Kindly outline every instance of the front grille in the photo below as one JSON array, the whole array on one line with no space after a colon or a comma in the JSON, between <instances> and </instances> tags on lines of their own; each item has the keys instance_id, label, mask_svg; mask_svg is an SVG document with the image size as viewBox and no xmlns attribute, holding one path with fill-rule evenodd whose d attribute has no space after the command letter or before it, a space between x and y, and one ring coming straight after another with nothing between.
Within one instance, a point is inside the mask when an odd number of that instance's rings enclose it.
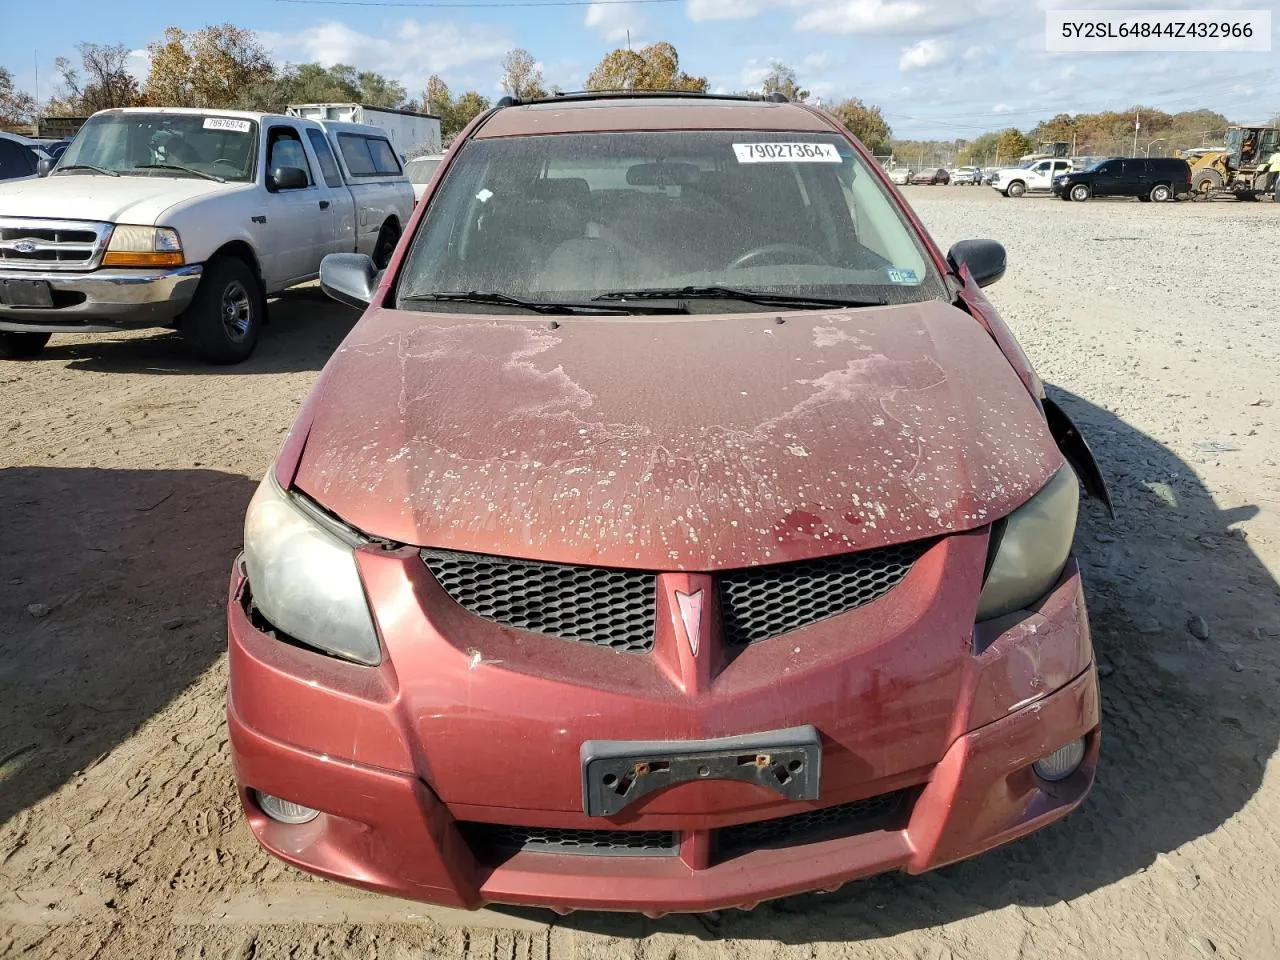
<instances>
[{"instance_id":1,"label":"front grille","mask_svg":"<svg viewBox=\"0 0 1280 960\"><path fill-rule=\"evenodd\" d=\"M60 270L73 269L91 269L96 266L111 225L94 222L0 218L0 268L15 268Z\"/></svg>"},{"instance_id":2,"label":"front grille","mask_svg":"<svg viewBox=\"0 0 1280 960\"><path fill-rule=\"evenodd\" d=\"M626 652L647 652L653 647L656 592L656 576L652 573L601 567L556 564L469 553L424 549L420 554L437 581L455 602L471 613L498 624L563 639L583 642Z\"/></svg>"},{"instance_id":3,"label":"front grille","mask_svg":"<svg viewBox=\"0 0 1280 960\"><path fill-rule=\"evenodd\" d=\"M673 831L606 830L532 827L472 822L459 822L458 826L467 842L482 856L522 851L559 854L609 856L674 856L678 851L678 837Z\"/></svg>"},{"instance_id":4,"label":"front grille","mask_svg":"<svg viewBox=\"0 0 1280 960\"><path fill-rule=\"evenodd\" d=\"M716 851L723 860L755 849L785 847L857 835L876 829L896 829L903 825L914 791L904 790L878 795L860 800L782 817L725 827L715 831Z\"/></svg>"},{"instance_id":5,"label":"front grille","mask_svg":"<svg viewBox=\"0 0 1280 960\"><path fill-rule=\"evenodd\" d=\"M737 647L771 638L861 606L880 597L901 581L932 542L918 541L893 546L802 561L730 571L718 576L719 598L726 642Z\"/></svg>"}]
</instances>

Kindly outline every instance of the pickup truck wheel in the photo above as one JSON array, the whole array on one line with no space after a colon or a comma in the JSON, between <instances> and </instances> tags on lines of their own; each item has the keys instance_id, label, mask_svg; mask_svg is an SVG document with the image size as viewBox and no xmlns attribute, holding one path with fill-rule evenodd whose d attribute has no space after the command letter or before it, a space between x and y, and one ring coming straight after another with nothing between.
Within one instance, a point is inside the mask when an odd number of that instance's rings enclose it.
<instances>
[{"instance_id":1,"label":"pickup truck wheel","mask_svg":"<svg viewBox=\"0 0 1280 960\"><path fill-rule=\"evenodd\" d=\"M1090 190L1088 186L1084 184L1075 184L1070 191L1070 196L1071 200L1079 202L1087 201L1090 196Z\"/></svg>"},{"instance_id":2,"label":"pickup truck wheel","mask_svg":"<svg viewBox=\"0 0 1280 960\"><path fill-rule=\"evenodd\" d=\"M372 256L376 268L382 270L387 267L400 237L400 229L393 224L389 222L382 225Z\"/></svg>"},{"instance_id":3,"label":"pickup truck wheel","mask_svg":"<svg viewBox=\"0 0 1280 960\"><path fill-rule=\"evenodd\" d=\"M41 352L51 337L51 333L0 331L0 359L22 359L34 357Z\"/></svg>"},{"instance_id":4,"label":"pickup truck wheel","mask_svg":"<svg viewBox=\"0 0 1280 960\"><path fill-rule=\"evenodd\" d=\"M1007 196L1015 198L1022 197L1026 192L1026 185L1021 181L1014 181L1009 184L1006 193Z\"/></svg>"},{"instance_id":5,"label":"pickup truck wheel","mask_svg":"<svg viewBox=\"0 0 1280 960\"><path fill-rule=\"evenodd\" d=\"M182 317L181 330L201 359L214 364L234 364L245 360L254 349L262 327L266 310L265 298L260 284L252 269L239 258L225 256L216 258L207 265L191 305Z\"/></svg>"}]
</instances>

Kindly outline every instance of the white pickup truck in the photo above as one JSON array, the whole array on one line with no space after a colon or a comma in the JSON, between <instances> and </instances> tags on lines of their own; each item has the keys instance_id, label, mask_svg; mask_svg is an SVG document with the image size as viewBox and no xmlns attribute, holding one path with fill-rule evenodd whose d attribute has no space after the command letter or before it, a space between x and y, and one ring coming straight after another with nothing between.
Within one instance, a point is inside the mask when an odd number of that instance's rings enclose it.
<instances>
[{"instance_id":1,"label":"white pickup truck","mask_svg":"<svg viewBox=\"0 0 1280 960\"><path fill-rule=\"evenodd\" d=\"M246 112L166 108L132 108L101 111L89 119L55 166L43 161L44 178L0 185L0 359L38 355L54 332L107 332L131 327L176 326L205 361L234 364L250 356L266 318L267 296L315 278L324 255L359 251L385 266L414 207L414 192L385 134L377 127Z\"/></svg>"},{"instance_id":2,"label":"white pickup truck","mask_svg":"<svg viewBox=\"0 0 1280 960\"><path fill-rule=\"evenodd\" d=\"M1006 196L1016 198L1033 191L1051 192L1055 177L1070 172L1072 163L1066 159L1043 159L1029 163L1024 167L1002 168L997 170L990 181L991 186Z\"/></svg>"}]
</instances>

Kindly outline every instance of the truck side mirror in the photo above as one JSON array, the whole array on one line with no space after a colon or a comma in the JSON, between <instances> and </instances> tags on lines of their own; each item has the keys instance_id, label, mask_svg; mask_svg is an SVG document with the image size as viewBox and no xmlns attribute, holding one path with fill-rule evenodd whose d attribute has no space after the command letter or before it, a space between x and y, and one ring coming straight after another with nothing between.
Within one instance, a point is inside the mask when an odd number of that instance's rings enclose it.
<instances>
[{"instance_id":1,"label":"truck side mirror","mask_svg":"<svg viewBox=\"0 0 1280 960\"><path fill-rule=\"evenodd\" d=\"M46 177L54 169L57 161L47 157L39 159L37 163L37 173L39 177Z\"/></svg>"},{"instance_id":2,"label":"truck side mirror","mask_svg":"<svg viewBox=\"0 0 1280 960\"><path fill-rule=\"evenodd\" d=\"M954 271L959 274L961 266L967 266L977 286L984 287L994 283L1002 277L1006 271L1007 257L1005 249L999 242L992 240L966 240L957 242L948 251L947 258Z\"/></svg>"},{"instance_id":3,"label":"truck side mirror","mask_svg":"<svg viewBox=\"0 0 1280 960\"><path fill-rule=\"evenodd\" d=\"M323 292L339 302L361 309L369 306L378 284L379 272L370 256L354 253L336 253L326 255L320 263L319 280Z\"/></svg>"},{"instance_id":4,"label":"truck side mirror","mask_svg":"<svg viewBox=\"0 0 1280 960\"><path fill-rule=\"evenodd\" d=\"M267 189L273 192L284 190L301 189L309 186L309 180L306 172L300 168L289 166L275 168L270 172L267 181Z\"/></svg>"}]
</instances>

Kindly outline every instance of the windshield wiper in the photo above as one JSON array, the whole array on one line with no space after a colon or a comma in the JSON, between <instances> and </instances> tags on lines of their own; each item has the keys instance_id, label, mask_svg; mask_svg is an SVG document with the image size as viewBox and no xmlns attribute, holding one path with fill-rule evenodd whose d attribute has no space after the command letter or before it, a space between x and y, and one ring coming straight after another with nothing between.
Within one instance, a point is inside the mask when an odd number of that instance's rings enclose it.
<instances>
[{"instance_id":1,"label":"windshield wiper","mask_svg":"<svg viewBox=\"0 0 1280 960\"><path fill-rule=\"evenodd\" d=\"M602 294L592 299L606 302L640 300L707 299L732 299L766 306L808 308L834 307L841 308L880 306L887 306L887 301L881 298L856 299L834 298L743 290L718 285L708 286L688 286L676 288L617 291Z\"/></svg>"},{"instance_id":2,"label":"windshield wiper","mask_svg":"<svg viewBox=\"0 0 1280 960\"><path fill-rule=\"evenodd\" d=\"M496 292L472 291L406 295L399 298L402 302L449 302L503 305L529 310L540 314L593 313L629 314L634 313L688 313L687 309L681 304L666 305L612 304L593 301L587 302L562 302L527 300Z\"/></svg>"},{"instance_id":3,"label":"windshield wiper","mask_svg":"<svg viewBox=\"0 0 1280 960\"><path fill-rule=\"evenodd\" d=\"M198 177L222 183L227 182L224 178L183 165L167 163L154 163L148 164L137 165L132 169L166 169L182 171Z\"/></svg>"},{"instance_id":4,"label":"windshield wiper","mask_svg":"<svg viewBox=\"0 0 1280 960\"><path fill-rule=\"evenodd\" d=\"M116 177L120 176L120 172L89 164L77 163L76 164L62 165L56 168L55 172L60 172L70 170L89 170L101 174Z\"/></svg>"}]
</instances>

